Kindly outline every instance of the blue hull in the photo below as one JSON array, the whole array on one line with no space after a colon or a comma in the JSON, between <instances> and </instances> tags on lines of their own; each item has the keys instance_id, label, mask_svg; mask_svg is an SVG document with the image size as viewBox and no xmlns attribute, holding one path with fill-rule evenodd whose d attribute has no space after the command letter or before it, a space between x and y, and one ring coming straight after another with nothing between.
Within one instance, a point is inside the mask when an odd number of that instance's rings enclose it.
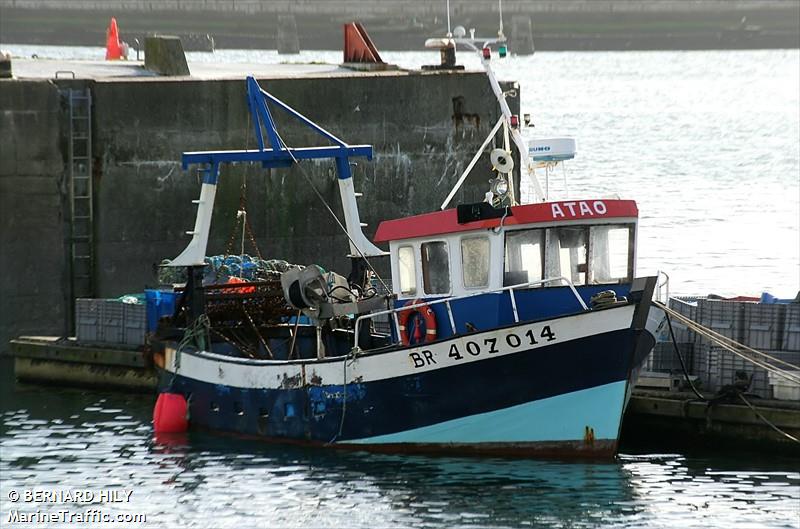
<instances>
[{"instance_id":1,"label":"blue hull","mask_svg":"<svg viewBox=\"0 0 800 529\"><path fill-rule=\"evenodd\" d=\"M367 355L344 362L343 358L296 362L298 379L285 372L279 384L270 382L282 362L238 360L236 366L221 356L184 353L180 368L163 373L161 391L178 392L188 397L191 425L273 440L335 445L343 447L409 451L450 450L568 456L604 456L614 454L631 376L653 345L652 335L632 324L633 307L627 307L627 324L606 332L592 332L598 317L607 319L619 309L556 319L548 322L557 334L551 343L536 324L523 324L458 338L442 339L439 344ZM385 362L388 376L358 365ZM568 336L559 329L573 329L590 328L580 336ZM525 347L525 331L536 330L536 334L527 334L535 346ZM259 370L266 376L257 381Z\"/></svg>"}]
</instances>

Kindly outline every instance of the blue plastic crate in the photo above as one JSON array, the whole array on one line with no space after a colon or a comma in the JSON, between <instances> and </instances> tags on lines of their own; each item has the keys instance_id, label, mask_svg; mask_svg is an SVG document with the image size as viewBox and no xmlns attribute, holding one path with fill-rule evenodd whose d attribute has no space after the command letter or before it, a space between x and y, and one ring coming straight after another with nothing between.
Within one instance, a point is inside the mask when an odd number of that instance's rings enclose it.
<instances>
[{"instance_id":1,"label":"blue plastic crate","mask_svg":"<svg viewBox=\"0 0 800 529\"><path fill-rule=\"evenodd\" d=\"M167 290L145 289L146 310L147 322L147 332L154 332L157 327L159 319L165 316L172 316L175 310L179 293L171 290Z\"/></svg>"}]
</instances>

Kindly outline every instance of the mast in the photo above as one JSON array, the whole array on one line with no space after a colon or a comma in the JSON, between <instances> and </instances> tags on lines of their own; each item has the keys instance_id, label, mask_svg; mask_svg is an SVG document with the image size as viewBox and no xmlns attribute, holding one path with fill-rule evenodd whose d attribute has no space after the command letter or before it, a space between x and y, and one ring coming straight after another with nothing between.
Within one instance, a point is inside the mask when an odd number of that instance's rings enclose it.
<instances>
[{"instance_id":1,"label":"mast","mask_svg":"<svg viewBox=\"0 0 800 529\"><path fill-rule=\"evenodd\" d=\"M478 39L474 37L473 29L469 38L464 38L465 32L464 28L459 26L455 28L454 36L446 39L431 39L426 42L426 47L447 46L454 46L460 44L480 54L481 62L501 111L501 119L492 130L482 146L441 205L441 209L445 209L472 169L483 150L502 124L506 131L510 132L511 138L520 153L521 162L519 172L521 183L525 176L533 184L534 192L534 201L538 202L547 201L547 194L543 189L534 171L533 165L529 159L528 144L522 136L518 126L512 126L512 114L500 85L490 64L492 44L505 43L506 39L502 32L502 25L498 38L484 39ZM509 178L509 189L514 197L513 178Z\"/></svg>"},{"instance_id":2,"label":"mast","mask_svg":"<svg viewBox=\"0 0 800 529\"><path fill-rule=\"evenodd\" d=\"M215 196L219 177L219 167L221 163L258 162L265 168L288 167L302 160L331 158L335 160L351 255L365 257L386 255L386 253L371 243L363 233L350 168L350 156L372 158L373 150L371 145L349 145L261 88L252 76L247 76L248 103L256 133L258 149L245 150L186 152L182 156L182 164L184 171L191 165L200 165L204 176L199 199L193 202L199 205L194 229L188 233L193 238L182 252L168 266L202 266L205 259ZM334 144L326 147L291 148L286 145L278 133L267 103L278 107ZM266 132L269 142L269 147L265 142L262 131Z\"/></svg>"}]
</instances>

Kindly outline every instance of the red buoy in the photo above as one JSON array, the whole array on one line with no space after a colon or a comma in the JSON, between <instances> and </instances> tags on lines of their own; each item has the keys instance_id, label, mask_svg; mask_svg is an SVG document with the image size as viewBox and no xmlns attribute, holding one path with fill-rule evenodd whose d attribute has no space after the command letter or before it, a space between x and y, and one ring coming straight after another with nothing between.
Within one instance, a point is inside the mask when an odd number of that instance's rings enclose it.
<instances>
[{"instance_id":1,"label":"red buoy","mask_svg":"<svg viewBox=\"0 0 800 529\"><path fill-rule=\"evenodd\" d=\"M188 409L187 401L183 395L174 393L161 393L158 397L153 414L153 422L154 432L159 433L174 433L185 432L188 427L187 413Z\"/></svg>"},{"instance_id":2,"label":"red buoy","mask_svg":"<svg viewBox=\"0 0 800 529\"><path fill-rule=\"evenodd\" d=\"M105 60L119 60L124 58L123 53L122 45L119 40L118 28L116 19L112 17L107 31L106 55Z\"/></svg>"},{"instance_id":3,"label":"red buoy","mask_svg":"<svg viewBox=\"0 0 800 529\"><path fill-rule=\"evenodd\" d=\"M188 432L170 433L162 433L154 432L153 439L158 448L160 453L177 453L182 451L185 452L186 447L189 446L188 436Z\"/></svg>"}]
</instances>

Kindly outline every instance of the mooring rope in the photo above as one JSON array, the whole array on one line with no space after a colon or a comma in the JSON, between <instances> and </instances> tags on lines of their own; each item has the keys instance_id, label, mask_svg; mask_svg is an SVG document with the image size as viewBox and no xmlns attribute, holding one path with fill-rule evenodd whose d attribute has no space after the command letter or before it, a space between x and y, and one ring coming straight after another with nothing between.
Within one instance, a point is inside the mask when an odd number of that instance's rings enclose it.
<instances>
[{"instance_id":1,"label":"mooring rope","mask_svg":"<svg viewBox=\"0 0 800 529\"><path fill-rule=\"evenodd\" d=\"M745 345L738 342L709 328L705 327L681 314L677 313L678 316L691 324L694 329L702 335L712 338L719 342L726 343L734 347L738 347L749 353L761 356L767 360L787 367L793 370L797 368L795 365L768 354Z\"/></svg>"},{"instance_id":2,"label":"mooring rope","mask_svg":"<svg viewBox=\"0 0 800 529\"><path fill-rule=\"evenodd\" d=\"M700 334L707 337L711 340L722 344L726 343L734 347L738 347L747 352L765 357L768 361L783 365L793 370L797 368L797 366L768 354L740 343L728 337L701 325L695 321L657 301L656 303L659 307L668 311L683 323Z\"/></svg>"},{"instance_id":3,"label":"mooring rope","mask_svg":"<svg viewBox=\"0 0 800 529\"><path fill-rule=\"evenodd\" d=\"M675 337L669 312L665 312L667 322L674 351L679 361L685 378L693 392L700 400L706 400L704 396L698 391L690 377L682 356L677 346L677 341Z\"/></svg>"},{"instance_id":4,"label":"mooring rope","mask_svg":"<svg viewBox=\"0 0 800 529\"><path fill-rule=\"evenodd\" d=\"M800 439L797 438L784 431L778 427L761 414L744 396L742 393L737 394L743 402L752 410L757 417L768 425L774 430L779 433L796 443L800 444Z\"/></svg>"},{"instance_id":5,"label":"mooring rope","mask_svg":"<svg viewBox=\"0 0 800 529\"><path fill-rule=\"evenodd\" d=\"M654 301L655 305L664 310L667 315L675 318L690 329L720 346L725 349L749 362L793 383L800 384L800 377L791 373L784 369L768 364L763 360L757 359L735 348L739 348L752 354L756 354L764 357L767 361L793 368L798 367L766 353L756 350L709 329L660 302Z\"/></svg>"},{"instance_id":6,"label":"mooring rope","mask_svg":"<svg viewBox=\"0 0 800 529\"><path fill-rule=\"evenodd\" d=\"M658 306L664 310L669 330L674 352L678 358L685 378L690 387L699 400L708 403L709 406L713 405L717 399L709 399L702 395L697 389L691 379L681 354L678 348L671 321L671 315L678 315L682 321L687 321L701 328L705 328L688 318L668 307L661 302L655 301L655 305ZM737 391L737 395L754 413L756 417L772 428L775 431L793 442L800 444L800 439L795 437L781 429L773 423L762 414L746 399L741 391ZM752 362L752 359L740 354L744 358ZM768 355L761 353L765 356L772 358ZM736 342L724 337L734 343ZM756 361L752 363L759 365Z\"/></svg>"}]
</instances>

